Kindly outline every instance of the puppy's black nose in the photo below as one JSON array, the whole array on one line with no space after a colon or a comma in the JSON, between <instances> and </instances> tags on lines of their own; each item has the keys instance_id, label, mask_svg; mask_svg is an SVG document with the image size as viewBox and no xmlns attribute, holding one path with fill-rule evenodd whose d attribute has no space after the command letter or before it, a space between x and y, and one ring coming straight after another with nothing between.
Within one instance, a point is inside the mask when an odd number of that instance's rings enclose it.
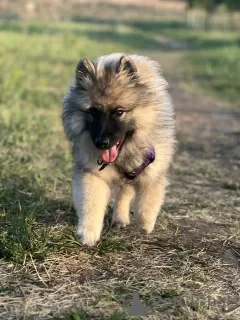
<instances>
[{"instance_id":1,"label":"puppy's black nose","mask_svg":"<svg viewBox=\"0 0 240 320\"><path fill-rule=\"evenodd\" d=\"M96 147L103 150L106 149L108 149L109 145L110 142L108 138L103 138L100 137L96 138L94 142L95 142Z\"/></svg>"}]
</instances>

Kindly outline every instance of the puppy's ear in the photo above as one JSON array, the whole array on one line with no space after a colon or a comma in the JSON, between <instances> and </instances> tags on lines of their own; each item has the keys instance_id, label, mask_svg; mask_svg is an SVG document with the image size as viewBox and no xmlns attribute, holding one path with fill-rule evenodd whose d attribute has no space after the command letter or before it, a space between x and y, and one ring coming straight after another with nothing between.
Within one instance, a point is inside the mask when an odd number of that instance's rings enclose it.
<instances>
[{"instance_id":1,"label":"puppy's ear","mask_svg":"<svg viewBox=\"0 0 240 320\"><path fill-rule=\"evenodd\" d=\"M92 85L95 75L95 67L93 63L89 60L87 59L83 59L79 61L79 62L76 69L76 84L83 90L88 90L91 85Z\"/></svg>"},{"instance_id":2,"label":"puppy's ear","mask_svg":"<svg viewBox=\"0 0 240 320\"><path fill-rule=\"evenodd\" d=\"M125 73L129 80L129 82L134 83L138 82L137 69L133 61L130 57L126 56L122 56L119 61L116 68L117 73Z\"/></svg>"}]
</instances>

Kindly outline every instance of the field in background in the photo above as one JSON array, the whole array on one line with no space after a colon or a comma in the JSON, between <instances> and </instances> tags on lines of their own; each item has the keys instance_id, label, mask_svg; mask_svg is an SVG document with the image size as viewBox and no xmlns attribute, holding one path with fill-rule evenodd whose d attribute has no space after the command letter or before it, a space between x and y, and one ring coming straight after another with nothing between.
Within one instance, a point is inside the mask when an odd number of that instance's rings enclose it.
<instances>
[{"instance_id":1,"label":"field in background","mask_svg":"<svg viewBox=\"0 0 240 320\"><path fill-rule=\"evenodd\" d=\"M234 107L239 109L240 57L240 39L239 35L240 25L240 13L234 13L233 18L221 8L214 14L211 20L211 30L206 32L203 28L205 15L203 11L195 9L187 12L184 1L157 1L153 0L149 2L128 0L120 4L114 0L105 2L96 0L89 3L85 1L67 1L46 2L30 1L24 2L24 6L20 6L23 0L18 0L12 7L10 2L6 1L2 3L1 17L12 15L18 18L25 18L24 23L17 24L16 22L3 20L0 24L1 29L10 29L19 28L28 33L28 23L31 30L31 21L35 19L46 20L63 20L84 23L89 30L87 37L106 42L114 38L116 42L134 43L134 49L156 50L170 44L175 51L184 56L184 62L182 70L178 68L177 72L184 81L185 88L196 91L219 98ZM105 28L105 32L91 32L92 27L96 28L100 25ZM41 33L51 33L51 27L42 28ZM117 47L111 50L116 51ZM122 34L124 28L124 36Z\"/></svg>"},{"instance_id":2,"label":"field in background","mask_svg":"<svg viewBox=\"0 0 240 320\"><path fill-rule=\"evenodd\" d=\"M225 32L214 29L208 32L187 26L184 7L145 7L132 4L125 7L114 3L77 6L64 21L36 22L29 15L27 19L0 19L0 148L1 152L0 165L0 319L103 319L122 320L128 317L121 313L112 315L115 310L126 310L130 304L133 291L138 290L144 303L149 305L154 314L151 319L236 319L240 284L239 271L240 240L239 235L239 163L237 113L235 123L231 116L231 108L239 109L239 85L240 81L239 38L237 31ZM107 215L105 232L98 246L90 250L82 248L75 237L75 215L71 201L71 156L68 143L64 136L61 120L62 101L78 60L83 57L91 58L116 51L147 54L159 61L173 91L174 101L177 106L179 130L178 134L179 144L178 154L171 172L172 185L155 232L149 237L142 236L134 225L122 232L110 229ZM78 310L72 311L68 317L64 315L74 306L84 310L84 315ZM228 309L224 310L223 299L229 297ZM153 301L155 296L160 297L161 302ZM218 111L226 105L230 109ZM196 115L194 109L199 109L200 113Z\"/></svg>"}]
</instances>

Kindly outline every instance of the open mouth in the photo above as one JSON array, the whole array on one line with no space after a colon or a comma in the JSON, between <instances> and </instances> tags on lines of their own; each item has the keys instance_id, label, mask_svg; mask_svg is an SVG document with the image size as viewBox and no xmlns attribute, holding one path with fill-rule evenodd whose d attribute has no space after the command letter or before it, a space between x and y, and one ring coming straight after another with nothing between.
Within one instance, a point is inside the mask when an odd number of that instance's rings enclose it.
<instances>
[{"instance_id":1,"label":"open mouth","mask_svg":"<svg viewBox=\"0 0 240 320\"><path fill-rule=\"evenodd\" d=\"M98 164L101 164L102 162L109 163L113 163L117 158L123 143L124 139L124 136L122 139L118 141L115 145L110 148L106 150L102 153L102 159L98 161Z\"/></svg>"}]
</instances>

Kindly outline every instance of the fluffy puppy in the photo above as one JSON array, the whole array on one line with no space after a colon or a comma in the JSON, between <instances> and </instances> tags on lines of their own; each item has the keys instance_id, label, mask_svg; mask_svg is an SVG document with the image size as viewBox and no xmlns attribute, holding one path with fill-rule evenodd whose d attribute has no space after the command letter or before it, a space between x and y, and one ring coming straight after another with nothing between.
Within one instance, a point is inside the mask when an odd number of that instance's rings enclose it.
<instances>
[{"instance_id":1,"label":"fluffy puppy","mask_svg":"<svg viewBox=\"0 0 240 320\"><path fill-rule=\"evenodd\" d=\"M74 162L73 167L73 180L72 191L73 201L78 217L77 235L82 244L92 246L100 239L105 212L113 191L115 191L115 201L112 222L124 227L130 223L129 210L130 201L135 198L135 220L142 229L149 233L153 230L159 212L164 200L167 183L167 173L173 156L175 143L175 127L174 112L170 97L167 90L167 83L163 77L158 63L146 57L116 53L100 57L93 61L86 59L80 60L77 66L74 81L69 91L64 98L63 121L65 131L72 144Z\"/></svg>"}]
</instances>

